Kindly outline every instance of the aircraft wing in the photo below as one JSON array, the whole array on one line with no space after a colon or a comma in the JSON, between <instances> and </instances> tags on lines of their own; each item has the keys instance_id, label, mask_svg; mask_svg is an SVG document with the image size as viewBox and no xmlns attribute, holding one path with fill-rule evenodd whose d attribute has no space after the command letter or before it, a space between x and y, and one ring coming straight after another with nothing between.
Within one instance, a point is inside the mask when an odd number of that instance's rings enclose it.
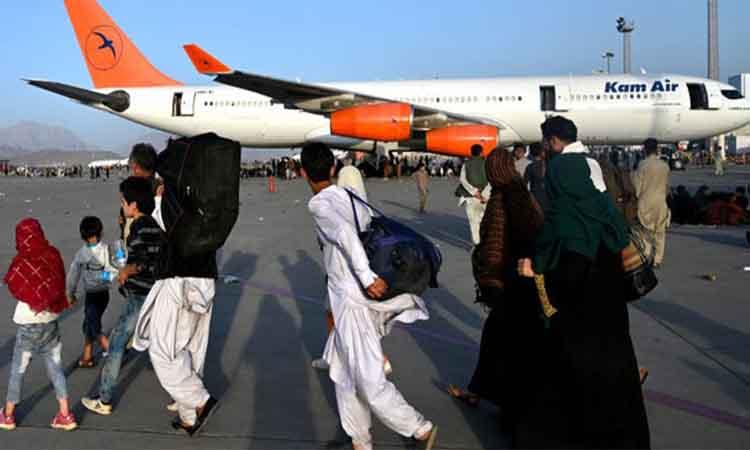
<instances>
[{"instance_id":1,"label":"aircraft wing","mask_svg":"<svg viewBox=\"0 0 750 450\"><path fill-rule=\"evenodd\" d=\"M267 96L289 108L296 108L311 113L328 116L337 111L357 106L384 103L409 103L394 99L383 98L327 86L289 81L235 70L230 68L195 44L184 45L185 51L198 71L205 75L215 76L216 82L255 92ZM413 110L412 129L426 131L458 125L486 125L502 130L503 126L499 123L490 119L463 115L414 104L410 104Z\"/></svg>"}]
</instances>

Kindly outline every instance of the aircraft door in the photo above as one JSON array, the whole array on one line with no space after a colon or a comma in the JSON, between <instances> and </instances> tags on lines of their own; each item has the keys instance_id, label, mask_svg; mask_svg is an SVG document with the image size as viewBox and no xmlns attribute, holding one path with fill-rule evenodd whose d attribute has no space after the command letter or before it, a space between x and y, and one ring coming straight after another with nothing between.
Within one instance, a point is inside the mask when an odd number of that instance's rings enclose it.
<instances>
[{"instance_id":1,"label":"aircraft door","mask_svg":"<svg viewBox=\"0 0 750 450\"><path fill-rule=\"evenodd\" d=\"M172 113L173 117L190 117L194 115L195 98L199 93L192 95L189 93L179 92L175 92L172 101Z\"/></svg>"},{"instance_id":2,"label":"aircraft door","mask_svg":"<svg viewBox=\"0 0 750 450\"><path fill-rule=\"evenodd\" d=\"M540 86L540 109L544 112L556 112L567 111L570 107L569 90L568 86L560 85L548 85L544 86Z\"/></svg>"},{"instance_id":3,"label":"aircraft door","mask_svg":"<svg viewBox=\"0 0 750 450\"><path fill-rule=\"evenodd\" d=\"M556 110L556 90L554 86L540 86L540 107L543 112Z\"/></svg>"},{"instance_id":4,"label":"aircraft door","mask_svg":"<svg viewBox=\"0 0 750 450\"><path fill-rule=\"evenodd\" d=\"M689 93L691 106L691 110L704 110L709 109L709 99L707 90L705 84L695 84L689 83L687 85Z\"/></svg>"}]
</instances>

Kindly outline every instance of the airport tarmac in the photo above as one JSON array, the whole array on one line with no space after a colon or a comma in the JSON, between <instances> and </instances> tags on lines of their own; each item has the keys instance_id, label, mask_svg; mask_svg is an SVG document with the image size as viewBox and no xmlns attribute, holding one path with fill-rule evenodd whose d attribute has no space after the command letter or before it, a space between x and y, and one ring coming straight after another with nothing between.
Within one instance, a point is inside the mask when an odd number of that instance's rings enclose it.
<instances>
[{"instance_id":1,"label":"airport tarmac","mask_svg":"<svg viewBox=\"0 0 750 450\"><path fill-rule=\"evenodd\" d=\"M230 448L348 448L347 440L338 423L333 388L327 374L310 368L310 361L320 356L327 334L323 306L324 279L320 255L306 206L311 193L302 180L280 182L278 194L268 193L264 179L242 181L240 218L221 255L220 272L237 277L237 284L219 283L206 368L207 388L220 399L219 408L199 437L189 438L172 431L165 405L170 400L157 381L146 355L131 353L123 369L114 414L108 418L87 413L78 400L97 386L98 370L74 368L82 346L82 305L60 318L69 391L81 429L70 433L53 431L48 426L57 406L41 361L33 362L25 380L23 399L17 410L18 430L1 434L0 448L130 448L151 449ZM645 394L654 448L750 448L750 287L750 250L745 243L746 228L721 228L686 226L669 230L664 268L659 272L660 285L651 295L631 306L632 333L640 364L650 368ZM473 410L451 399L438 387L445 383L467 383L475 365L484 313L474 302L468 223L453 194L456 180L431 180L427 215L417 214L418 196L412 180L367 180L370 198L387 213L431 237L442 249L445 261L440 277L441 287L426 294L432 317L429 321L396 329L383 343L395 369L392 377L409 402L440 426L438 449L508 448L509 438L497 426L498 412L488 404ZM50 240L69 263L81 244L77 226L83 215L97 215L105 221L105 240L115 239L118 198L116 181L0 178L0 266L4 272L14 252L14 225L26 215L40 219ZM4 395L16 328L11 321L14 303L4 287L0 292L0 395ZM672 173L672 185L685 184L694 189L701 184L732 189L750 180L750 168L730 168L729 176L713 178L708 168ZM373 432L376 448L406 448L412 445L375 421ZM113 326L124 303L115 291L104 319L105 330ZM717 274L716 282L701 279L704 274Z\"/></svg>"}]
</instances>

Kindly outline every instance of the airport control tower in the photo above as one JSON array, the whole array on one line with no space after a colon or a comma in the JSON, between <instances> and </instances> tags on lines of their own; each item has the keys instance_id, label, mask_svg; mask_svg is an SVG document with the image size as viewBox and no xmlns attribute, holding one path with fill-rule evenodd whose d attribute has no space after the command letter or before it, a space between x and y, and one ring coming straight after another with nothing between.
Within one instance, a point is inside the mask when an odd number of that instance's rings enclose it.
<instances>
[{"instance_id":1,"label":"airport control tower","mask_svg":"<svg viewBox=\"0 0 750 450\"><path fill-rule=\"evenodd\" d=\"M627 74L631 74L631 37L632 33L635 29L635 25L633 21L629 22L623 17L619 17L617 20L617 31L623 34L623 73Z\"/></svg>"},{"instance_id":2,"label":"airport control tower","mask_svg":"<svg viewBox=\"0 0 750 450\"><path fill-rule=\"evenodd\" d=\"M708 0L708 79L720 80L719 59L719 30L718 7L718 0Z\"/></svg>"}]
</instances>

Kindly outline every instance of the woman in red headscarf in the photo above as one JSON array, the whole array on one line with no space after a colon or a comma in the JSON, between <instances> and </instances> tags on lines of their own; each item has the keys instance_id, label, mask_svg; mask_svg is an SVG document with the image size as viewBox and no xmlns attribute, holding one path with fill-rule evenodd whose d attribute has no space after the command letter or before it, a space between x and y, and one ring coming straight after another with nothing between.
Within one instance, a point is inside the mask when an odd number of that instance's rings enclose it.
<instances>
[{"instance_id":1,"label":"woman in red headscarf","mask_svg":"<svg viewBox=\"0 0 750 450\"><path fill-rule=\"evenodd\" d=\"M37 220L32 218L28 218L21 221L16 227L16 246L17 254L12 261L4 280L11 293L19 302L23 302L35 313L46 311L58 314L67 308L68 304L65 296L65 271L63 261L58 250L47 242L41 226Z\"/></svg>"},{"instance_id":2,"label":"woman in red headscarf","mask_svg":"<svg viewBox=\"0 0 750 450\"><path fill-rule=\"evenodd\" d=\"M7 430L15 429L16 425L14 414L15 407L20 402L24 374L33 356L41 356L45 361L48 375L54 387L59 405L59 411L52 421L51 426L56 429L73 430L78 426L69 408L68 396L65 375L62 369L62 346L57 319L59 314L69 306L65 294L65 274L63 262L58 250L48 242L38 221L30 217L21 221L16 227L16 248L18 253L13 259L4 280L11 294L18 300L13 318L14 323L18 325L5 407L0 412L0 429Z\"/></svg>"}]
</instances>

